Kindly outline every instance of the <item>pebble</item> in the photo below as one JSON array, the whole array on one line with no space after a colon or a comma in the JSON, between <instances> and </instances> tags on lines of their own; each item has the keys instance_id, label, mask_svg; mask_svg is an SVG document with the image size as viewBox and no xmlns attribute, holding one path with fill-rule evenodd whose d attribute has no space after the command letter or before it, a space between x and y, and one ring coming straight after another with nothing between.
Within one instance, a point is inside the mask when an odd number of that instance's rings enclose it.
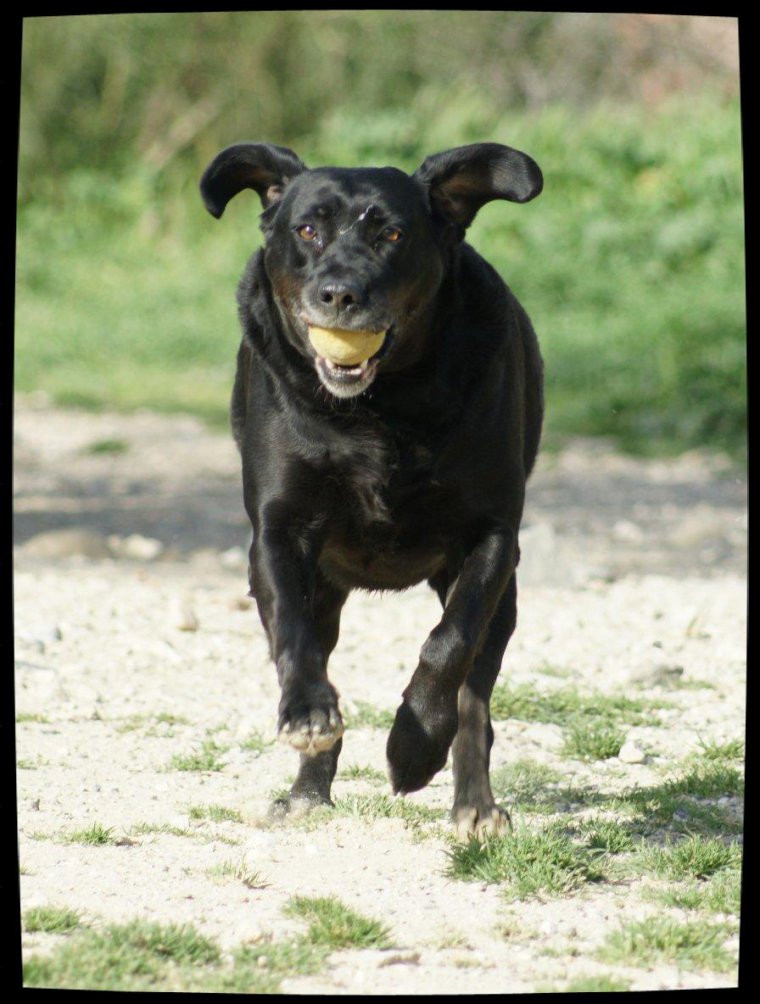
<instances>
[{"instance_id":1,"label":"pebble","mask_svg":"<svg viewBox=\"0 0 760 1004\"><path fill-rule=\"evenodd\" d=\"M200 625L199 619L189 598L182 596L175 596L172 602L172 622L179 630L189 632L194 632L198 630Z\"/></svg>"},{"instance_id":2,"label":"pebble","mask_svg":"<svg viewBox=\"0 0 760 1004\"><path fill-rule=\"evenodd\" d=\"M43 558L59 558L76 555L96 560L112 557L108 542L103 535L83 528L74 527L64 529L52 530L37 534L22 544L21 548L26 555Z\"/></svg>"},{"instance_id":3,"label":"pebble","mask_svg":"<svg viewBox=\"0 0 760 1004\"><path fill-rule=\"evenodd\" d=\"M156 539L143 536L139 534L133 534L124 538L114 535L108 536L108 546L116 557L140 561L152 561L160 555L164 548L162 542Z\"/></svg>"},{"instance_id":4,"label":"pebble","mask_svg":"<svg viewBox=\"0 0 760 1004\"><path fill-rule=\"evenodd\" d=\"M629 764L641 764L646 762L647 757L645 752L633 741L626 741L619 751L618 758L621 762Z\"/></svg>"}]
</instances>

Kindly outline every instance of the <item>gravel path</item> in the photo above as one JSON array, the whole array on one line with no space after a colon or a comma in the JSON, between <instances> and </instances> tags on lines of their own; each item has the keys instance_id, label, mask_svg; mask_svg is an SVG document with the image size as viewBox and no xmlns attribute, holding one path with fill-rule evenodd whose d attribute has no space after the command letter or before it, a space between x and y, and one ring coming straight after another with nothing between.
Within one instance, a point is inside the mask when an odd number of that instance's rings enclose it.
<instances>
[{"instance_id":1,"label":"gravel path","mask_svg":"<svg viewBox=\"0 0 760 1004\"><path fill-rule=\"evenodd\" d=\"M271 793L288 785L296 766L292 752L272 742L278 690L260 626L246 594L247 523L242 509L237 456L229 437L186 417L96 415L54 410L43 398L17 400L14 427L17 772L22 909L59 904L78 911L87 925L135 919L191 924L231 953L241 944L303 932L304 924L283 911L292 895L332 896L389 927L394 949L340 950L318 976L286 976L281 987L287 993L437 994L529 992L609 973L635 991L736 985L736 971L718 973L658 963L636 968L599 962L596 949L624 922L662 910L644 895L646 881L591 884L573 895L509 903L498 886L455 880L446 874L448 842L441 829L426 834L393 814L376 818L339 812L316 827L294 822L273 826L265 817ZM657 784L703 742L724 743L743 737L746 657L746 482L726 459L694 452L671 460L643 461L619 456L605 444L578 442L556 454L544 453L530 485L523 535L518 628L507 654L502 679L544 690L571 685L583 692L622 693L671 705L658 712L664 725L633 725L628 731L630 756L586 763L563 756L561 726L513 719L495 723L494 770L526 758L561 771L566 783L608 791ZM390 793L380 780L387 729L370 727L363 710L394 711L439 608L431 593L422 587L400 595L352 595L330 673L356 726L347 731L334 797ZM223 770L171 770L173 759L205 744L216 742ZM452 788L449 766L407 802L447 810ZM61 936L25 932L24 957L55 951ZM192 819L190 806L228 806L240 819L216 823ZM96 823L111 830L111 842L90 847L65 838ZM259 876L259 885L218 877L234 866ZM723 801L740 818L738 801Z\"/></svg>"}]
</instances>

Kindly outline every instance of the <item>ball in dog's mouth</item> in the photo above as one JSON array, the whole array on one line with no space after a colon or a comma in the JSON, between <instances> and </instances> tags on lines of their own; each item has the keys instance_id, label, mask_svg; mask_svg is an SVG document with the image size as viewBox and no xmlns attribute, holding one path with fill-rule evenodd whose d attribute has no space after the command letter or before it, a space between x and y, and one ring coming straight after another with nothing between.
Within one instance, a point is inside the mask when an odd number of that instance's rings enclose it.
<instances>
[{"instance_id":1,"label":"ball in dog's mouth","mask_svg":"<svg viewBox=\"0 0 760 1004\"><path fill-rule=\"evenodd\" d=\"M321 380L331 392L340 397L351 397L363 392L373 380L380 357L387 346L387 330L376 332L364 330L330 329L310 325L308 329L309 340L317 355L316 366Z\"/></svg>"},{"instance_id":2,"label":"ball in dog's mouth","mask_svg":"<svg viewBox=\"0 0 760 1004\"><path fill-rule=\"evenodd\" d=\"M308 333L311 344L319 356L335 366L348 367L355 367L367 361L381 349L386 337L386 331L353 330L334 328L325 328L317 326L309 326Z\"/></svg>"}]
</instances>

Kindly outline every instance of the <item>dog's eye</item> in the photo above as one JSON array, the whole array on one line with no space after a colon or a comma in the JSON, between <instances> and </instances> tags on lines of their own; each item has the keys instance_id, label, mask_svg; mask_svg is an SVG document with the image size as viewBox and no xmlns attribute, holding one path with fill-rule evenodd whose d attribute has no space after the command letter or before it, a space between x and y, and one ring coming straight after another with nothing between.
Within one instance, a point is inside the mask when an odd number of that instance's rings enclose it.
<instances>
[{"instance_id":1,"label":"dog's eye","mask_svg":"<svg viewBox=\"0 0 760 1004\"><path fill-rule=\"evenodd\" d=\"M403 233L397 228L388 225L381 233L381 236L383 240L393 243L400 242L403 238Z\"/></svg>"},{"instance_id":2,"label":"dog's eye","mask_svg":"<svg viewBox=\"0 0 760 1004\"><path fill-rule=\"evenodd\" d=\"M317 229L307 223L296 228L296 232L304 241L313 241L317 236Z\"/></svg>"}]
</instances>

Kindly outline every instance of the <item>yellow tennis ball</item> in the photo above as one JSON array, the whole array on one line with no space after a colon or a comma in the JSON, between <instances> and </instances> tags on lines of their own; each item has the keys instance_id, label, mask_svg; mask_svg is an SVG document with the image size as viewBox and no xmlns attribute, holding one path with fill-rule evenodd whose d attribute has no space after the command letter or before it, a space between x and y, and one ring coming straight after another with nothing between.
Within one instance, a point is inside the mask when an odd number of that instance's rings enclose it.
<instances>
[{"instance_id":1,"label":"yellow tennis ball","mask_svg":"<svg viewBox=\"0 0 760 1004\"><path fill-rule=\"evenodd\" d=\"M337 365L355 366L370 358L381 348L385 339L385 331L376 332L361 330L329 329L310 325L308 332L310 341L317 354Z\"/></svg>"}]
</instances>

